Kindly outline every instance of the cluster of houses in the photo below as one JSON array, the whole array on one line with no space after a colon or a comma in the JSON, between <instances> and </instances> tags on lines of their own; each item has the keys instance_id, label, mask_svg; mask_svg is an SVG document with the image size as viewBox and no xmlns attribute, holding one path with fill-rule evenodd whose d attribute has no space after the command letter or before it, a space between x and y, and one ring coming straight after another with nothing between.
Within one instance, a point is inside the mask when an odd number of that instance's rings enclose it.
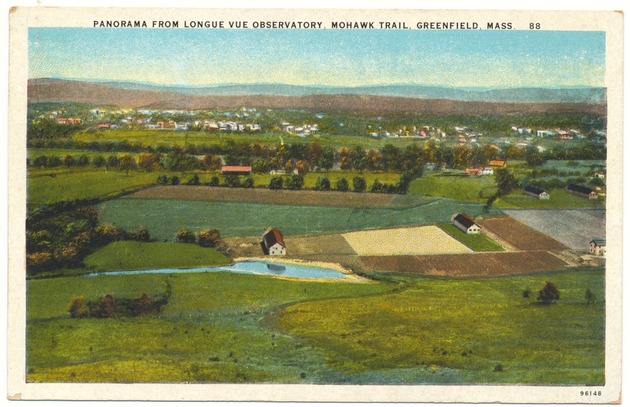
<instances>
[{"instance_id":1,"label":"cluster of houses","mask_svg":"<svg viewBox=\"0 0 630 407\"><path fill-rule=\"evenodd\" d=\"M447 134L439 128L427 126L416 127L418 126L413 126L410 128L404 128L393 131L388 131L382 130L369 133L370 136L376 138L386 137L391 138L415 138L419 139L438 138L442 138L447 136Z\"/></svg>"},{"instance_id":2,"label":"cluster of houses","mask_svg":"<svg viewBox=\"0 0 630 407\"><path fill-rule=\"evenodd\" d=\"M82 119L80 118L56 118L56 122L59 124L66 125L73 125L80 124L82 123Z\"/></svg>"},{"instance_id":3,"label":"cluster of houses","mask_svg":"<svg viewBox=\"0 0 630 407\"><path fill-rule=\"evenodd\" d=\"M575 138L580 139L585 137L580 131L573 129L566 130L562 129L556 129L552 130L544 129L539 129L535 131L536 137L555 137L561 140L572 140ZM526 127L512 126L511 130L520 134L534 134L532 128Z\"/></svg>"},{"instance_id":4,"label":"cluster of houses","mask_svg":"<svg viewBox=\"0 0 630 407\"><path fill-rule=\"evenodd\" d=\"M279 125L281 125L282 131L293 134L295 134L301 137L305 137L319 132L319 124L310 124L294 125L288 122L283 122Z\"/></svg>"},{"instance_id":5,"label":"cluster of houses","mask_svg":"<svg viewBox=\"0 0 630 407\"><path fill-rule=\"evenodd\" d=\"M225 132L240 132L249 131L253 132L261 130L261 126L257 123L243 123L232 121L207 121L209 120L202 121L198 120L193 122L193 127L202 129L206 131Z\"/></svg>"}]
</instances>

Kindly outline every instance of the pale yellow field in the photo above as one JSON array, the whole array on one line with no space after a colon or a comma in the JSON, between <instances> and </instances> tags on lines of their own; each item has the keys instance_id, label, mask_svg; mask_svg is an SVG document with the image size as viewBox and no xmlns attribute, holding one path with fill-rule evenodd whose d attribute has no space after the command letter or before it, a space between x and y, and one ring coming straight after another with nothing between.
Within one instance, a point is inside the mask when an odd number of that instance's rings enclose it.
<instances>
[{"instance_id":1,"label":"pale yellow field","mask_svg":"<svg viewBox=\"0 0 630 407\"><path fill-rule=\"evenodd\" d=\"M435 226L424 226L420 227L387 229L346 233L342 235L355 252L360 256L414 255L441 254L468 253L472 252L471 250L451 237L439 228Z\"/></svg>"}]
</instances>

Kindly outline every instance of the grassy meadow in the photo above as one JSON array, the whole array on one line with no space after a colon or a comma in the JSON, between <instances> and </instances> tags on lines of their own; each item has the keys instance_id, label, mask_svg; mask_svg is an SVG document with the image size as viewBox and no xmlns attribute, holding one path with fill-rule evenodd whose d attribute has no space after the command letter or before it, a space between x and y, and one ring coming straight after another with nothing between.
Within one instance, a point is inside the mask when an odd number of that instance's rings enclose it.
<instances>
[{"instance_id":1,"label":"grassy meadow","mask_svg":"<svg viewBox=\"0 0 630 407\"><path fill-rule=\"evenodd\" d=\"M164 382L473 383L603 384L604 344L603 271L579 270L509 278L450 280L397 275L369 283L316 282L224 273L156 274L59 278L28 281L28 382ZM91 300L110 292L121 298L163 292L168 283L172 288L172 296L160 315L103 319L88 318L71 319L66 308L71 298L80 295ZM547 306L535 304L536 292L547 279L554 282L560 290L560 302ZM586 304L584 292L589 287L596 296L595 304ZM530 298L523 298L522 291L531 289Z\"/></svg>"},{"instance_id":2,"label":"grassy meadow","mask_svg":"<svg viewBox=\"0 0 630 407\"><path fill-rule=\"evenodd\" d=\"M231 259L216 249L212 248L205 248L193 243L153 242L120 241L110 243L87 256L83 261L87 268L93 271L100 272L127 270L159 269L166 268L186 268L223 265L231 263Z\"/></svg>"},{"instance_id":3,"label":"grassy meadow","mask_svg":"<svg viewBox=\"0 0 630 407\"><path fill-rule=\"evenodd\" d=\"M488 198L495 194L497 190L494 177L490 176L473 177L463 174L431 172L411 182L408 193L425 196L440 197L458 200L483 203L487 202ZM605 199L589 200L569 193L563 189L552 189L548 191L551 197L549 200L540 200L524 194L518 189L496 200L493 205L502 208L547 208L551 209L568 208L605 208Z\"/></svg>"},{"instance_id":4,"label":"grassy meadow","mask_svg":"<svg viewBox=\"0 0 630 407\"><path fill-rule=\"evenodd\" d=\"M482 212L482 204L442 199L407 208L356 208L320 206L279 205L230 202L217 202L162 199L122 198L105 202L100 205L101 221L112 223L129 230L134 230L141 226L146 226L153 238L161 240L171 240L178 229L185 227L196 231L206 228L218 229L223 237L246 236L258 236L270 226L279 228L286 235L295 235L356 230L380 227L438 222L448 222L453 214L462 211L474 216ZM493 209L491 213L499 215L500 211Z\"/></svg>"}]
</instances>

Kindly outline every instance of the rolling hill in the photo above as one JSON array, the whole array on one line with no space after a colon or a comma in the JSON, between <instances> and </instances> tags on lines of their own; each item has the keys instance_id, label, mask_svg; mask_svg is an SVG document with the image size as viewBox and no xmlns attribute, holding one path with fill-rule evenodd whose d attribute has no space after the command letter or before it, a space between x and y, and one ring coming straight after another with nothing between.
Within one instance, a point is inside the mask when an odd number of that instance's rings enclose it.
<instances>
[{"instance_id":1,"label":"rolling hill","mask_svg":"<svg viewBox=\"0 0 630 407\"><path fill-rule=\"evenodd\" d=\"M263 108L295 108L313 110L366 112L402 112L409 111L439 114L504 114L552 112L557 113L577 112L601 115L606 115L605 89L597 88L470 90L451 88L439 88L408 85L393 85L353 88L313 87L267 84L241 85L229 85L213 87L182 87L120 82L106 83L53 79L31 79L28 84L28 102L73 102L136 108L197 110L202 109L233 108L248 106ZM536 101L526 101L517 99L530 99Z\"/></svg>"}]
</instances>

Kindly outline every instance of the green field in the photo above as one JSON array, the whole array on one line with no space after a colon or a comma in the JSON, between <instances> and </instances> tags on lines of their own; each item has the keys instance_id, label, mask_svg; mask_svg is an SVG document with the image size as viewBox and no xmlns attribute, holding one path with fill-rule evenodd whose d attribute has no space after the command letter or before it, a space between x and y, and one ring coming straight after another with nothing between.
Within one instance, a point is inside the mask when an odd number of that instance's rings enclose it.
<instances>
[{"instance_id":1,"label":"green field","mask_svg":"<svg viewBox=\"0 0 630 407\"><path fill-rule=\"evenodd\" d=\"M605 199L601 198L594 200L583 198L570 193L563 189L553 189L548 191L550 195L550 200L541 200L524 194L520 191L515 191L498 199L493 205L503 208L558 209L566 209L605 208L606 204Z\"/></svg>"},{"instance_id":2,"label":"green field","mask_svg":"<svg viewBox=\"0 0 630 407\"><path fill-rule=\"evenodd\" d=\"M84 264L91 270L99 272L125 270L159 269L166 268L187 268L230 264L231 259L214 248L204 248L195 244L174 243L166 242L152 242L121 241L111 243L84 258Z\"/></svg>"},{"instance_id":3,"label":"green field","mask_svg":"<svg viewBox=\"0 0 630 407\"><path fill-rule=\"evenodd\" d=\"M370 228L438 222L448 222L453 214L463 211L474 217L482 212L482 204L455 201L446 199L431 201L425 204L402 209L394 208L359 208L283 205L272 205L230 202L196 201L169 199L122 198L101 203L101 222L109 222L128 230L134 230L141 226L145 226L153 238L161 240L172 240L175 232L181 228L189 228L196 231L206 228L218 229L224 237L261 235L270 226L278 228L286 235L296 235L355 230L361 230ZM499 215L500 211L493 209L492 213Z\"/></svg>"},{"instance_id":4,"label":"green field","mask_svg":"<svg viewBox=\"0 0 630 407\"><path fill-rule=\"evenodd\" d=\"M450 223L441 223L437 225L439 227L449 235L472 250L477 252L486 251L503 251L503 249L500 245L483 233L479 234L466 234L454 226Z\"/></svg>"},{"instance_id":5,"label":"green field","mask_svg":"<svg viewBox=\"0 0 630 407\"><path fill-rule=\"evenodd\" d=\"M28 381L35 382L238 382L249 381L262 382L275 381L280 382L321 381L323 376L331 374L319 351L295 337L261 325L260 321L267 311L280 305L311 299L369 295L392 290L394 286L388 283L357 283L289 281L269 277L222 273L191 273L167 276L162 274L57 278L48 280L33 280L28 282ZM136 297L143 293L162 293L167 281L173 286L173 295L161 315L133 318L99 319L70 319L66 306L73 296L82 295L87 299L95 299L107 293L113 293L118 297Z\"/></svg>"},{"instance_id":6,"label":"green field","mask_svg":"<svg viewBox=\"0 0 630 407\"><path fill-rule=\"evenodd\" d=\"M485 203L497 190L493 176L472 177L459 173L443 173L433 172L411 182L408 193L425 196L441 197L458 200ZM588 200L569 193L562 189L549 190L551 200L540 200L524 194L519 189L496 200L493 206L507 208L549 208L553 209L568 208L605 208L605 200Z\"/></svg>"},{"instance_id":7,"label":"green field","mask_svg":"<svg viewBox=\"0 0 630 407\"><path fill-rule=\"evenodd\" d=\"M107 171L103 168L86 167L72 169L62 168L29 170L29 180L27 200L29 204L34 204L38 205L67 200L84 199L104 199L117 196L123 193L135 190L155 183L159 174L133 171L128 174L122 171L114 170Z\"/></svg>"},{"instance_id":8,"label":"green field","mask_svg":"<svg viewBox=\"0 0 630 407\"><path fill-rule=\"evenodd\" d=\"M603 384L604 340L603 271L584 270L511 278L451 280L397 276L397 284L384 281L363 284L357 283L289 281L270 277L223 273L157 274L60 278L28 281L28 382L273 382L360 383L478 383ZM132 318L94 319L70 319L66 306L73 296L82 295L91 300L110 292L121 298L163 292L167 282L174 291L161 315ZM560 288L560 303L543 307L520 295L524 289L538 290L547 278ZM584 289L590 288L599 300L594 304L585 304Z\"/></svg>"},{"instance_id":9,"label":"green field","mask_svg":"<svg viewBox=\"0 0 630 407\"><path fill-rule=\"evenodd\" d=\"M387 144L394 144L401 147L422 141L416 139L392 138L375 138L367 136L337 135L329 135L319 134L303 137L288 133L236 133L232 134L218 133L209 133L194 131L181 131L142 129L137 130L118 129L98 132L82 131L72 135L72 139L79 141L127 141L131 143L140 143L145 146L157 147L161 145L177 146L184 147L188 145L217 145L226 146L229 141L272 146L278 145L281 141L287 144L304 144L315 141L319 142L323 146L338 148L344 146L349 147L357 145L367 148L379 148Z\"/></svg>"},{"instance_id":10,"label":"green field","mask_svg":"<svg viewBox=\"0 0 630 407\"><path fill-rule=\"evenodd\" d=\"M410 194L448 198L451 199L485 203L489 197L495 193L497 188L493 176L487 176L473 177L460 173L450 173L432 172L411 182L408 192Z\"/></svg>"},{"instance_id":11,"label":"green field","mask_svg":"<svg viewBox=\"0 0 630 407\"><path fill-rule=\"evenodd\" d=\"M337 370L355 374L359 381L387 382L524 383L546 384L557 383L604 384L604 303L586 305L585 290L589 287L599 299L603 298L603 272L584 271L498 279L455 280L447 279L418 279L412 288L399 293L361 298L300 303L283 309L277 317L279 328L305 339L323 352L331 367ZM561 290L561 299L558 304L544 306L534 303L534 298L523 298L522 291L529 288L535 294L546 279L552 280Z\"/></svg>"}]
</instances>

